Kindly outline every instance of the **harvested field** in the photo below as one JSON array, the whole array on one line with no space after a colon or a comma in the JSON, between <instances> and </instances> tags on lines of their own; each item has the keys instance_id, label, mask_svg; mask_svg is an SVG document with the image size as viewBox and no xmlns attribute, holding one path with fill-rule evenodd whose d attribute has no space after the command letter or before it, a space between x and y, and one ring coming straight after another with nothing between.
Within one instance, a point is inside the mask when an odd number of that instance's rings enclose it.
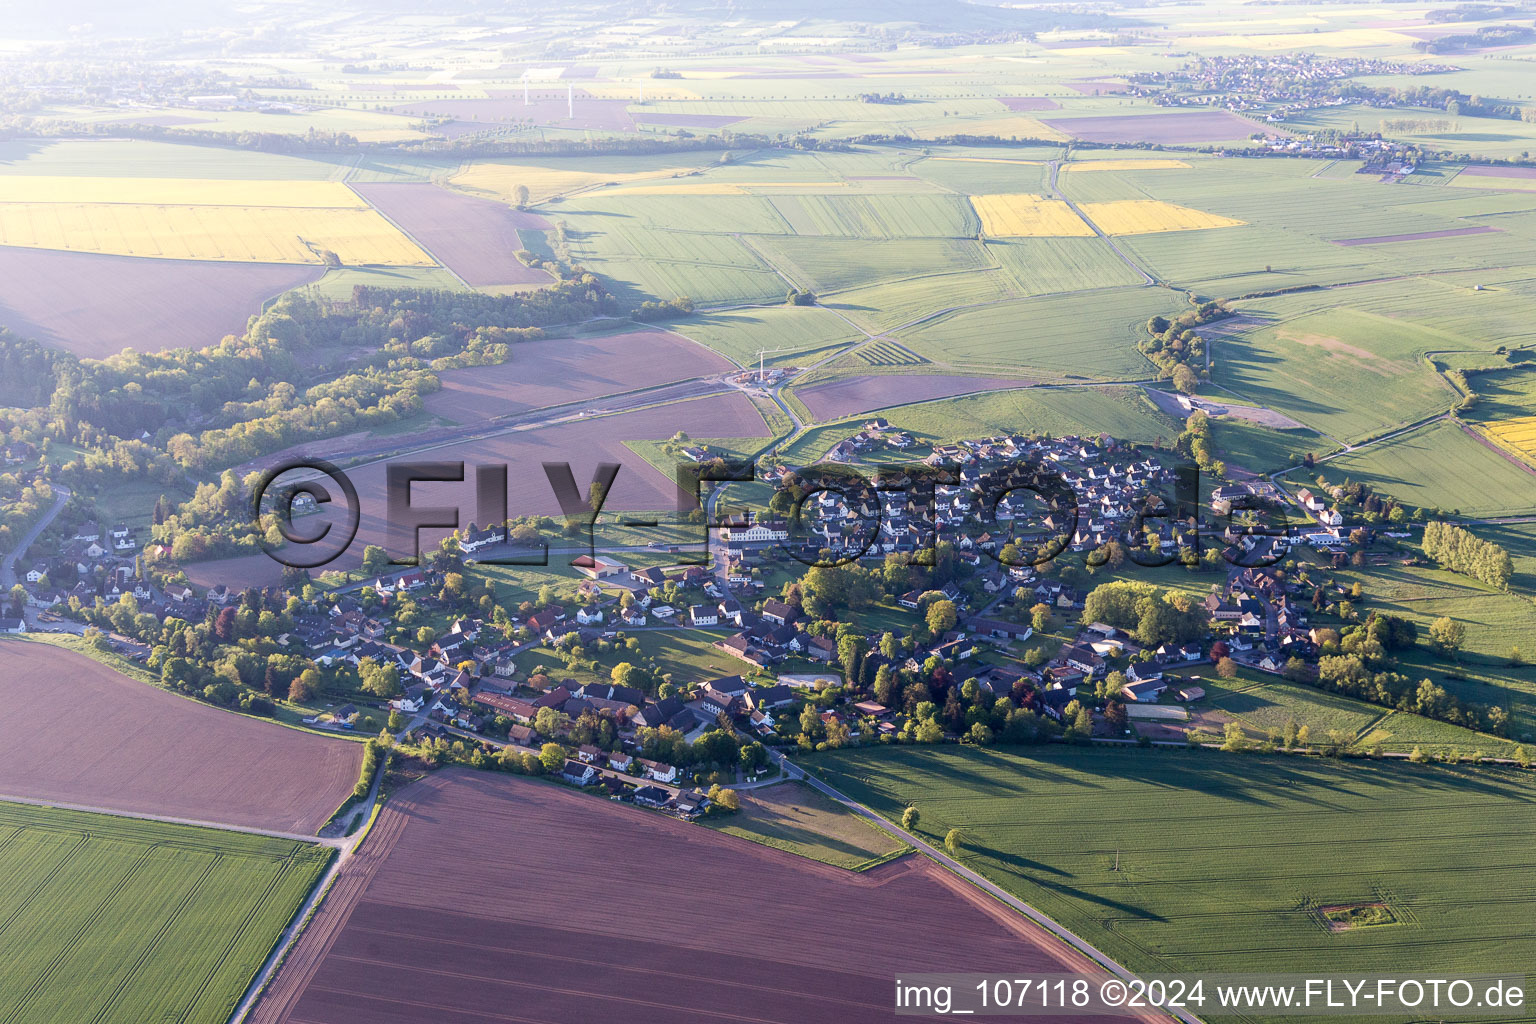
<instances>
[{"instance_id":1,"label":"harvested field","mask_svg":"<svg viewBox=\"0 0 1536 1024\"><path fill-rule=\"evenodd\" d=\"M552 284L552 278L547 272L527 266L514 253L526 248L519 236L519 229L538 230L549 227L544 217L510 208L502 204L443 189L432 183L376 183L352 185L355 191L432 253L437 260L473 287L525 284Z\"/></svg>"},{"instance_id":2,"label":"harvested field","mask_svg":"<svg viewBox=\"0 0 1536 1024\"><path fill-rule=\"evenodd\" d=\"M1333 244L1346 247L1426 240L1492 233L1498 233L1501 229L1483 224L1482 226L1392 235L1341 239L1331 240Z\"/></svg>"},{"instance_id":3,"label":"harvested field","mask_svg":"<svg viewBox=\"0 0 1536 1024\"><path fill-rule=\"evenodd\" d=\"M927 401L975 392L1028 387L1032 382L1021 378L966 377L930 374L892 374L886 375L848 377L796 390L795 395L818 420L825 421L878 409Z\"/></svg>"},{"instance_id":4,"label":"harvested field","mask_svg":"<svg viewBox=\"0 0 1536 1024\"><path fill-rule=\"evenodd\" d=\"M1157 200L1121 200L1105 202L1089 202L1080 204L1084 213L1105 232L1112 235L1146 234L1173 231L1199 230L1243 225L1243 221Z\"/></svg>"},{"instance_id":5,"label":"harvested field","mask_svg":"<svg viewBox=\"0 0 1536 1024\"><path fill-rule=\"evenodd\" d=\"M1079 971L1088 967L1059 943L926 861L910 857L857 876L640 809L618 806L565 787L452 769L434 774L396 795L255 1010L251 1024L340 1024L364 1019L384 1022L623 1021L627 1024L700 1024L729 1021L859 1024L891 1020L891 977L904 970ZM438 884L444 863L475 879L476 897L449 907ZM732 890L748 877L753 897L734 901L723 914L720 894ZM602 884L593 884L590 865L601 861Z\"/></svg>"},{"instance_id":6,"label":"harvested field","mask_svg":"<svg viewBox=\"0 0 1536 1024\"><path fill-rule=\"evenodd\" d=\"M139 259L131 257L0 247L0 323L16 332L85 357L102 358L130 346L144 352L200 347L218 342L226 334L239 334L266 298L319 279L325 268L316 266Z\"/></svg>"},{"instance_id":7,"label":"harvested field","mask_svg":"<svg viewBox=\"0 0 1536 1024\"><path fill-rule=\"evenodd\" d=\"M7 639L0 641L0 701L7 710L0 722L0 798L15 797L302 834L316 833L355 786L364 746L236 716L139 682L81 654L42 643Z\"/></svg>"},{"instance_id":8,"label":"harvested field","mask_svg":"<svg viewBox=\"0 0 1536 1024\"><path fill-rule=\"evenodd\" d=\"M426 397L426 412L456 421L467 422L639 389L731 369L733 364L703 346L669 331L643 330L596 337L550 339L514 345L510 362L494 366L445 371L440 375L444 389Z\"/></svg>"},{"instance_id":9,"label":"harvested field","mask_svg":"<svg viewBox=\"0 0 1536 1024\"><path fill-rule=\"evenodd\" d=\"M1016 194L970 196L970 201L980 219L984 233L992 237L1067 236L1092 236L1093 230L1064 201L1046 199L1038 195L1020 193Z\"/></svg>"},{"instance_id":10,"label":"harvested field","mask_svg":"<svg viewBox=\"0 0 1536 1024\"><path fill-rule=\"evenodd\" d=\"M1091 117L1047 118L1045 123L1078 139L1095 142L1202 143L1243 139L1261 128L1256 123L1224 111Z\"/></svg>"},{"instance_id":11,"label":"harvested field","mask_svg":"<svg viewBox=\"0 0 1536 1024\"><path fill-rule=\"evenodd\" d=\"M1012 111L1031 111L1060 109L1060 104L1046 97L1005 97L997 100Z\"/></svg>"}]
</instances>

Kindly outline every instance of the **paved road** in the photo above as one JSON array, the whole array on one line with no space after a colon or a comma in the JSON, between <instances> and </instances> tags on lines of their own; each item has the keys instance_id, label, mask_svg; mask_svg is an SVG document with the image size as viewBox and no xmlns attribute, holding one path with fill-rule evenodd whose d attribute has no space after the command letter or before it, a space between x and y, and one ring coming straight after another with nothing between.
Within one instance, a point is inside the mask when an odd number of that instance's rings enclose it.
<instances>
[{"instance_id":1,"label":"paved road","mask_svg":"<svg viewBox=\"0 0 1536 1024\"><path fill-rule=\"evenodd\" d=\"M15 567L18 560L60 513L71 495L70 490L58 484L51 484L55 497L53 505L23 537L17 546L6 554L0 565L0 589L7 591L18 582Z\"/></svg>"},{"instance_id":2,"label":"paved road","mask_svg":"<svg viewBox=\"0 0 1536 1024\"><path fill-rule=\"evenodd\" d=\"M919 837L902 829L774 752L774 756L783 764L789 778L800 779L862 817L895 834L924 854L963 879L1031 920L1094 961L1120 979L1129 980L1134 975L1100 950L1024 902ZM1198 1017L1183 1011L1172 1014L1184 1024L1202 1024Z\"/></svg>"}]
</instances>

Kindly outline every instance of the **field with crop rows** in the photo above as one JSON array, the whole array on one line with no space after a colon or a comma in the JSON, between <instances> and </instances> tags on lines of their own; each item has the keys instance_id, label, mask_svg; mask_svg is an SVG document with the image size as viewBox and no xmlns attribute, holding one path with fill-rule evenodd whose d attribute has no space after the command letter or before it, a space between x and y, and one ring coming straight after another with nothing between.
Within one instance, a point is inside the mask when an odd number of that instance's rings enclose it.
<instances>
[{"instance_id":1,"label":"field with crop rows","mask_svg":"<svg viewBox=\"0 0 1536 1024\"><path fill-rule=\"evenodd\" d=\"M1113 235L1131 235L1240 226L1242 221L1158 200L1119 200L1106 202L1092 202L1081 204L1085 214L1106 233Z\"/></svg>"},{"instance_id":2,"label":"field with crop rows","mask_svg":"<svg viewBox=\"0 0 1536 1024\"><path fill-rule=\"evenodd\" d=\"M812 358L813 354L851 342L862 335L834 313L823 308L780 305L697 314L675 323L673 329L705 345L740 365L757 366L760 350L765 365L792 365Z\"/></svg>"},{"instance_id":3,"label":"field with crop rows","mask_svg":"<svg viewBox=\"0 0 1536 1024\"><path fill-rule=\"evenodd\" d=\"M134 1024L168 1019L190 1024L222 1024L332 855L330 849L286 840L0 802L0 846L6 867L0 898L0 1018L32 1024Z\"/></svg>"},{"instance_id":4,"label":"field with crop rows","mask_svg":"<svg viewBox=\"0 0 1536 1024\"><path fill-rule=\"evenodd\" d=\"M1150 315L1171 315L1179 310L1179 298L1160 288L1128 289L1022 299L946 314L898 334L899 340L930 359L959 365L1004 366L1060 377L1119 378L1149 375L1149 364L1135 349L1136 332Z\"/></svg>"},{"instance_id":5,"label":"field with crop rows","mask_svg":"<svg viewBox=\"0 0 1536 1024\"><path fill-rule=\"evenodd\" d=\"M1536 794L1536 778L1515 770L1253 756L1238 758L1196 752L1059 749L1022 754L952 747L902 747L819 756L809 763L830 783L894 821L908 804L920 809L922 835L937 844L951 827L962 830L965 862L1138 972L1263 971L1393 972L1522 971L1536 954L1527 908L1536 896L1536 822L1528 809ZM1319 920L1318 906L1384 901L1403 924L1333 933Z\"/></svg>"},{"instance_id":6,"label":"field with crop rows","mask_svg":"<svg viewBox=\"0 0 1536 1024\"><path fill-rule=\"evenodd\" d=\"M1364 482L1411 505L1433 509L1456 510L1470 516L1529 515L1536 511L1536 473L1453 422L1440 421L1388 441L1340 456L1326 463L1326 474L1332 479L1348 478Z\"/></svg>"},{"instance_id":7,"label":"field with crop rows","mask_svg":"<svg viewBox=\"0 0 1536 1024\"><path fill-rule=\"evenodd\" d=\"M972 239L930 239L880 240L813 238L794 236L765 236L754 240L754 245L780 270L803 287L808 287L820 295L852 287L939 273L955 273L987 268L993 265L985 249Z\"/></svg>"}]
</instances>

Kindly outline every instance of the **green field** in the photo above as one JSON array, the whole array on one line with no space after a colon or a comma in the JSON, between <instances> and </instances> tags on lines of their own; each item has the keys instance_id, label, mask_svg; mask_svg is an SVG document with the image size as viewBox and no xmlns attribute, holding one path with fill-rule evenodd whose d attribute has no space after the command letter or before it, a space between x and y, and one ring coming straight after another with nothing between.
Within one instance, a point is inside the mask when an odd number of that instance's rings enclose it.
<instances>
[{"instance_id":1,"label":"green field","mask_svg":"<svg viewBox=\"0 0 1536 1024\"><path fill-rule=\"evenodd\" d=\"M1297 311L1297 297L1285 296L1244 303L1237 308L1258 323L1248 335L1223 339L1215 345L1216 378L1248 401L1285 413L1300 422L1340 440L1357 441L1447 410L1457 399L1452 389L1423 359L1426 352L1453 346L1453 340L1427 327L1349 308L1316 308L1317 298L1306 299L1315 307Z\"/></svg>"},{"instance_id":2,"label":"green field","mask_svg":"<svg viewBox=\"0 0 1536 1024\"><path fill-rule=\"evenodd\" d=\"M1136 350L1135 342L1146 320L1153 315L1174 315L1182 311L1180 297L1160 288L1128 288L989 303L978 308L943 314L898 334L899 340L938 363L1029 371L1053 378L1100 379L1148 378L1154 375L1153 366Z\"/></svg>"},{"instance_id":3,"label":"green field","mask_svg":"<svg viewBox=\"0 0 1536 1024\"><path fill-rule=\"evenodd\" d=\"M807 761L826 781L894 821L910 803L920 809L922 836L938 844L953 826L964 836L964 862L1138 972L1523 972L1536 954L1528 907L1536 895L1536 777L1516 770L1190 752L1055 748L1022 754L949 746L847 751ZM1404 924L1332 933L1319 921L1319 907L1384 902Z\"/></svg>"},{"instance_id":4,"label":"green field","mask_svg":"<svg viewBox=\"0 0 1536 1024\"><path fill-rule=\"evenodd\" d=\"M1454 421L1438 421L1399 437L1334 458L1323 464L1321 473L1335 483L1347 478L1369 484L1379 492L1388 494L1409 505L1430 509L1457 510L1463 515L1485 517L1531 514L1536 508L1536 474L1472 436Z\"/></svg>"},{"instance_id":5,"label":"green field","mask_svg":"<svg viewBox=\"0 0 1536 1024\"><path fill-rule=\"evenodd\" d=\"M853 813L839 803L800 782L786 782L775 786L742 792L742 811L727 817L707 818L704 822L719 831L814 860L858 871L885 861L911 847Z\"/></svg>"},{"instance_id":6,"label":"green field","mask_svg":"<svg viewBox=\"0 0 1536 1024\"><path fill-rule=\"evenodd\" d=\"M940 444L957 440L1031 431L1056 435L1105 433L1123 440L1171 442L1179 431L1172 419L1159 412L1137 387L1039 388L984 393L898 407L881 413L896 429L912 433L920 445ZM795 464L808 465L821 457L838 442L857 432L868 416L857 416L810 428L783 450L783 457ZM921 457L911 451L893 456L897 461Z\"/></svg>"},{"instance_id":7,"label":"green field","mask_svg":"<svg viewBox=\"0 0 1536 1024\"><path fill-rule=\"evenodd\" d=\"M762 349L764 366L795 365L817 358L834 348L864 337L859 331L832 311L815 307L778 305L698 314L672 324L672 329L709 347L740 365L756 367Z\"/></svg>"},{"instance_id":8,"label":"green field","mask_svg":"<svg viewBox=\"0 0 1536 1024\"><path fill-rule=\"evenodd\" d=\"M328 848L271 838L12 804L0 804L0 848L6 868L0 891L0 1019L40 1023L181 1021L187 1024L223 1024L331 856Z\"/></svg>"}]
</instances>

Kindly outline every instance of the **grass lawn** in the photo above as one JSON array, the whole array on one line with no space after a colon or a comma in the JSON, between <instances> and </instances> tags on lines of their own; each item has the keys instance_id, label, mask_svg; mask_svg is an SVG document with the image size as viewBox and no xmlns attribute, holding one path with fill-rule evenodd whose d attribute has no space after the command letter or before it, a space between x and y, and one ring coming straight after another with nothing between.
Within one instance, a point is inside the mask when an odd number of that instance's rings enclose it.
<instances>
[{"instance_id":1,"label":"grass lawn","mask_svg":"<svg viewBox=\"0 0 1536 1024\"><path fill-rule=\"evenodd\" d=\"M271 838L22 805L0 804L0 844L7 870L0 886L0 964L0 1017L35 1023L91 1020L103 1024L172 1020L195 1024L222 1024L333 854L328 848Z\"/></svg>"},{"instance_id":2,"label":"grass lawn","mask_svg":"<svg viewBox=\"0 0 1536 1024\"><path fill-rule=\"evenodd\" d=\"M833 785L894 821L909 803L920 809L922 836L939 843L951 827L962 830L964 862L1138 972L1265 971L1390 973L1523 971L1536 955L1528 903L1536 896L1536 776L1519 770L1218 754L1208 752L1050 747L1019 753L948 746L884 748L819 755L806 762ZM1362 903L1385 903L1402 926L1330 932L1318 909Z\"/></svg>"},{"instance_id":3,"label":"grass lawn","mask_svg":"<svg viewBox=\"0 0 1536 1024\"><path fill-rule=\"evenodd\" d=\"M596 673L583 670L569 671L554 649L541 646L523 653L517 659L519 668L530 671L542 664L553 677L561 679L569 676L583 683L594 681L610 681L612 667L625 660L639 665L652 658L657 662L657 672L671 675L673 683L680 687L689 687L708 680L729 675L753 676L752 666L712 646L713 642L729 635L730 630L679 629L675 630L637 629L619 631L626 638L610 651L600 652L594 647L585 649L585 656L599 661ZM631 637L639 643L639 652L628 650L626 643Z\"/></svg>"},{"instance_id":4,"label":"grass lawn","mask_svg":"<svg viewBox=\"0 0 1536 1024\"><path fill-rule=\"evenodd\" d=\"M742 810L736 814L721 818L705 819L706 823L719 831L814 860L853 870L865 870L911 849L907 844L863 819L836 802L799 782L786 782L775 786L741 792Z\"/></svg>"},{"instance_id":5,"label":"grass lawn","mask_svg":"<svg viewBox=\"0 0 1536 1024\"><path fill-rule=\"evenodd\" d=\"M1321 743L1329 730L1341 731L1353 737L1388 713L1385 709L1311 688L1244 671L1239 678L1222 682L1229 687L1245 679L1255 684L1244 688L1229 690L1208 701L1208 706L1231 715L1242 724L1265 735L1282 730L1290 720L1308 728L1312 743Z\"/></svg>"}]
</instances>

